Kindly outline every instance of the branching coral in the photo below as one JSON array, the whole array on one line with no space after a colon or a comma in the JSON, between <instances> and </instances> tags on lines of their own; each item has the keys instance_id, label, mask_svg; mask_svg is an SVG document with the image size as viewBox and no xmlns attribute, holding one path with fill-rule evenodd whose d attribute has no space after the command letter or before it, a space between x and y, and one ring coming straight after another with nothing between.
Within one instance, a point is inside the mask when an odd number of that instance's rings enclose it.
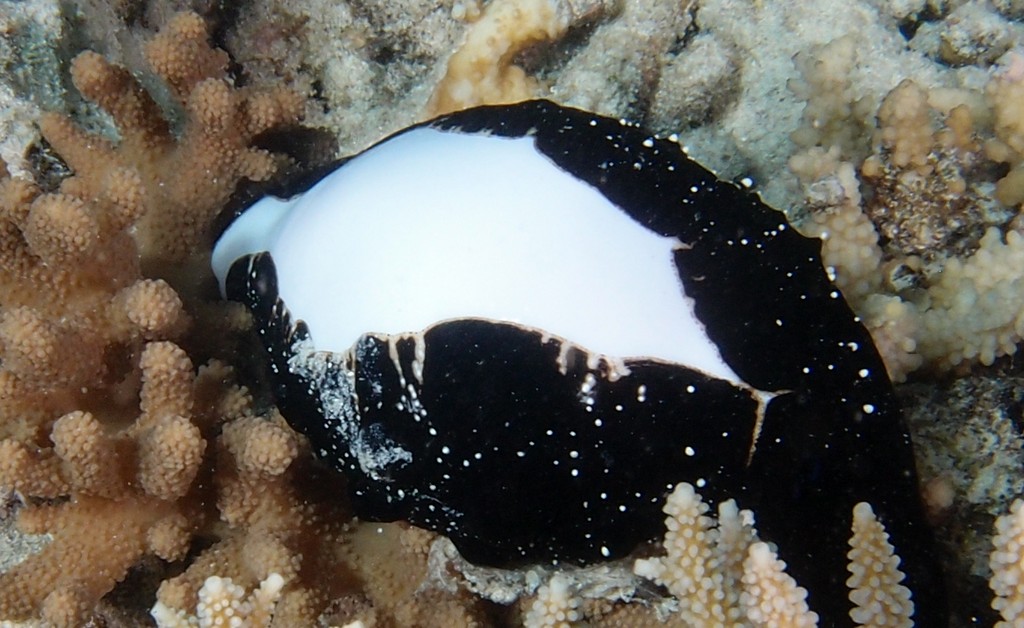
<instances>
[{"instance_id":1,"label":"branching coral","mask_svg":"<svg viewBox=\"0 0 1024 628\"><path fill-rule=\"evenodd\" d=\"M408 527L404 524L368 524L352 529L342 550L345 564L362 584L361 592L351 591L344 597L342 607L330 616L335 625L359 620L385 623L392 621L399 625L445 626L454 625L471 627L486 626L486 608L483 601L468 591L446 586L431 577L428 558L433 542L439 538L432 533Z\"/></svg>"},{"instance_id":2,"label":"branching coral","mask_svg":"<svg viewBox=\"0 0 1024 628\"><path fill-rule=\"evenodd\" d=\"M1024 109L1020 106L1024 95L1024 52L1013 51L1007 55L1005 67L987 86L986 97L992 109L994 120L993 128L994 136L986 142L984 147L987 156L994 161L1009 164L1010 170L997 184L995 195L998 200L1007 206L1017 206L1024 202Z\"/></svg>"},{"instance_id":3,"label":"branching coral","mask_svg":"<svg viewBox=\"0 0 1024 628\"><path fill-rule=\"evenodd\" d=\"M990 564L993 574L989 582L995 597L991 606L1001 614L1003 621L997 624L997 628L1006 628L1017 625L1024 620L1024 501L1017 499L1012 505L1009 513L998 518L996 522L996 533L993 539L994 548L990 556Z\"/></svg>"},{"instance_id":4,"label":"branching coral","mask_svg":"<svg viewBox=\"0 0 1024 628\"><path fill-rule=\"evenodd\" d=\"M193 408L194 391L203 385L204 375L194 376L191 363L180 348L168 342L149 342L141 357L143 414L122 430L115 427L116 416L75 410L56 420L51 431L52 451L13 439L0 441L0 445L7 454L0 483L36 497L63 499L21 510L18 524L27 532L53 534L56 538L44 551L0 576L0 615L13 618L38 612L56 625L75 625L83 619L97 600L111 589L144 554L152 553L167 561L183 558L193 532L203 523L202 489L194 485L207 444L199 426L209 431L215 422L229 417L214 415L209 408Z\"/></svg>"},{"instance_id":5,"label":"branching coral","mask_svg":"<svg viewBox=\"0 0 1024 628\"><path fill-rule=\"evenodd\" d=\"M914 609L910 590L901 584L905 576L898 568L900 560L895 554L895 549L888 541L888 536L869 504L861 502L854 507L849 554L851 576L846 582L851 591L850 598L856 607L850 615L859 626L888 626L908 628L914 625L911 619Z\"/></svg>"},{"instance_id":6,"label":"branching coral","mask_svg":"<svg viewBox=\"0 0 1024 628\"><path fill-rule=\"evenodd\" d=\"M823 141L794 155L789 165L801 181L811 215L801 228L823 238L823 257L848 300L870 330L894 380L900 381L920 367L963 374L977 364L992 365L1001 357L1015 354L1024 334L1020 313L1024 308L1021 220L1021 136L1024 114L1020 104L1024 67L1019 49L1004 55L996 67L946 73L946 87L919 76L894 86L882 100L876 116L849 108L849 97L829 106L828 86L843 83L843 74L812 75L803 68L805 82L811 85L803 128L793 137ZM928 474L934 511L960 555L958 568L976 577L981 570L975 548L985 542L984 522L1005 506L1006 496L1019 493L1015 441L1020 434L1011 426L1012 402L1003 397L991 402L972 378L955 382L952 409L944 411L951 398L942 395L917 412L915 444ZM871 141L868 157L829 146L810 122L818 115L854 132L852 137ZM1016 380L1000 368L983 376L1000 390L1014 388ZM976 597L963 592L958 606L976 603ZM930 36L924 24L915 40ZM977 3L969 10L984 11Z\"/></svg>"},{"instance_id":7,"label":"branching coral","mask_svg":"<svg viewBox=\"0 0 1024 628\"><path fill-rule=\"evenodd\" d=\"M679 615L690 625L732 625L750 622L756 626L790 625L794 626L817 625L817 615L808 610L805 600L807 593L784 573L785 566L764 543L758 542L751 512L738 510L733 499L720 503L717 521L706 515L709 507L688 483L680 483L668 497L665 507L667 532L663 541L667 556L638 560L633 568L636 573L664 585L679 602Z\"/></svg>"},{"instance_id":8,"label":"branching coral","mask_svg":"<svg viewBox=\"0 0 1024 628\"><path fill-rule=\"evenodd\" d=\"M159 602L153 607L152 614L159 628L186 628L193 625L202 628L213 628L223 626L233 626L239 628L267 628L270 624L285 581L278 573L271 573L247 597L243 588L233 583L231 579L214 576L207 578L198 594L195 614L191 615L183 610L170 608Z\"/></svg>"},{"instance_id":9,"label":"branching coral","mask_svg":"<svg viewBox=\"0 0 1024 628\"><path fill-rule=\"evenodd\" d=\"M348 518L345 512L329 505L329 495L299 491L300 478L307 481L316 473L308 468L309 453L303 442L276 413L267 417L245 416L225 424L216 444L213 460L215 473L216 504L220 519L228 527L219 531L220 542L198 555L182 574L164 582L158 593L159 602L168 608L187 609L212 573L228 578L240 587L253 587L270 573L279 574L290 584L282 593L274 615L280 625L307 625L314 622L327 603L353 579L322 579L320 575L341 561L334 547Z\"/></svg>"},{"instance_id":10,"label":"branching coral","mask_svg":"<svg viewBox=\"0 0 1024 628\"><path fill-rule=\"evenodd\" d=\"M449 59L447 73L435 90L429 109L434 114L446 113L480 104L495 104L527 99L536 95L538 84L513 62L516 55L529 45L558 38L566 31L570 20L568 6L555 0L538 0L516 1L496 0L488 5L477 23L469 30L465 43Z\"/></svg>"},{"instance_id":11,"label":"branching coral","mask_svg":"<svg viewBox=\"0 0 1024 628\"><path fill-rule=\"evenodd\" d=\"M206 24L195 14L180 14L145 49L153 71L167 83L185 111L188 120L182 136L175 138L152 98L126 70L110 65L99 55L87 52L77 57L71 69L74 82L83 95L97 103L114 118L121 137L117 145L91 136L74 127L68 119L49 114L41 122L44 135L77 174L62 185L64 192L88 200L113 185L106 173L123 167L137 183L132 189L112 195L111 202L145 198L145 210L134 205L139 215L120 218L124 222L137 220L136 235L142 259L182 261L193 251L240 178L265 179L275 170L270 154L248 146L253 138L263 131L298 119L303 103L297 94L284 89L258 91L232 87L225 78L227 55L206 45Z\"/></svg>"},{"instance_id":12,"label":"branching coral","mask_svg":"<svg viewBox=\"0 0 1024 628\"><path fill-rule=\"evenodd\" d=\"M569 581L562 574L556 574L544 585L538 590L537 595L529 611L524 619L524 625L528 628L542 628L548 626L559 628L567 628L580 619L581 615L578 609L581 601L572 594Z\"/></svg>"},{"instance_id":13,"label":"branching coral","mask_svg":"<svg viewBox=\"0 0 1024 628\"><path fill-rule=\"evenodd\" d=\"M803 78L790 80L788 85L791 91L806 102L802 117L802 125L790 135L794 143L804 151L815 148L834 149L848 160L865 154L868 148L864 139L864 127L857 121L863 121L874 106L869 99L857 93L849 78L850 73L857 61L857 42L855 37L847 35L797 55L794 60ZM803 169L794 169L799 173Z\"/></svg>"},{"instance_id":14,"label":"branching coral","mask_svg":"<svg viewBox=\"0 0 1024 628\"><path fill-rule=\"evenodd\" d=\"M678 602L678 615L689 625L818 626L818 616L809 609L806 600L807 592L785 573L785 563L779 560L769 545L758 540L751 511L739 511L732 500L720 503L718 521L706 515L708 506L689 484L680 483L669 497L663 510L666 514L665 556L635 561L634 572L665 586ZM867 503L859 503L854 508L849 555L851 616L857 626L910 626L914 607L908 590L900 584L904 576L898 569L899 561L884 529Z\"/></svg>"},{"instance_id":15,"label":"branching coral","mask_svg":"<svg viewBox=\"0 0 1024 628\"><path fill-rule=\"evenodd\" d=\"M977 240L976 225L980 224L984 206L978 189L968 188L967 180L978 163L977 155L979 148L974 138L974 123L967 104L959 104L942 114L929 102L929 93L911 80L904 80L887 95L879 108L875 152L861 167L865 181L873 185L876 192L865 205L865 210L893 249L905 255L922 255L929 257L939 250L963 250L966 243ZM932 118L943 118L941 128Z\"/></svg>"},{"instance_id":16,"label":"branching coral","mask_svg":"<svg viewBox=\"0 0 1024 628\"><path fill-rule=\"evenodd\" d=\"M806 593L785 571L786 564L780 560L766 543L756 542L749 547L748 555L743 564L743 582L745 589L741 599L747 618L757 626L785 626L795 628L809 628L817 625L817 615L809 611L805 600Z\"/></svg>"},{"instance_id":17,"label":"branching coral","mask_svg":"<svg viewBox=\"0 0 1024 628\"><path fill-rule=\"evenodd\" d=\"M811 147L793 156L789 166L800 178L813 211L804 231L823 237L823 257L847 299L868 325L895 381L922 365L948 368L970 360L990 364L1001 355L1013 354L1022 337L1018 313L1024 304L1018 278L1020 238L1010 212L999 208L999 201L1012 204L1017 155L1015 129L1022 118L1014 96L1022 66L1011 53L1005 67L992 76L985 94L959 89L925 89L907 79L882 99L871 154L861 164L838 148ZM831 114L818 111L822 103L808 102L809 118L855 116L845 103L834 104ZM1010 163L1012 169L993 187L984 177L992 168L984 158ZM819 76L805 68L805 82L826 88L835 77ZM991 137L985 139L989 114L994 121ZM802 133L826 142L828 134ZM843 55L835 43L824 51ZM871 193L862 196L861 186Z\"/></svg>"},{"instance_id":18,"label":"branching coral","mask_svg":"<svg viewBox=\"0 0 1024 628\"><path fill-rule=\"evenodd\" d=\"M75 171L55 193L44 193L31 182L6 176L0 179L0 350L0 382L0 485L20 490L31 502L19 514L19 526L28 532L53 534L54 540L42 552L0 575L0 617L11 619L38 616L55 625L81 625L97 603L147 553L171 562L183 558L195 533L216 517L212 511L210 441L222 430L229 435L257 423L248 449L237 454L245 467L256 474L281 474L298 452L294 434L251 416L252 397L234 383L230 368L215 360L197 370L179 343L187 340L196 288L191 282L174 289L166 280L143 276L143 268L158 260L186 262L239 178L266 178L275 167L270 155L247 147L253 135L295 118L299 100L285 91L236 90L224 79L225 54L205 45L205 24L194 14L180 14L148 48L149 60L183 103L189 120L180 139L175 137L150 96L131 75L90 52L81 54L71 70L77 87L111 114L122 133L118 143L84 133L67 119L51 114L42 123L43 133ZM296 554L286 547L281 571L294 577ZM262 562L278 567L270 556Z\"/></svg>"},{"instance_id":19,"label":"branching coral","mask_svg":"<svg viewBox=\"0 0 1024 628\"><path fill-rule=\"evenodd\" d=\"M966 181L977 164L978 145L974 137L974 121L970 107L978 102L970 93L952 90L929 92L911 80L904 80L885 97L878 109L871 155L865 159L864 121L866 105L863 99L852 101L842 77L845 65L828 73L829 60L837 57L849 65L853 61L841 38L822 49L823 56L815 65L803 66L805 81L796 83L799 93L808 95L803 124L793 135L795 142L805 147L791 158L790 167L804 183L807 197L814 206L835 206L837 200L862 208L883 237L888 248L903 255L934 255L944 247L964 249L964 241L979 237L969 229L978 223L984 205L978 202L979 191L968 188ZM874 191L863 204L851 166L861 160L862 181L872 185ZM821 193L836 185L837 181L846 196L838 200Z\"/></svg>"},{"instance_id":20,"label":"branching coral","mask_svg":"<svg viewBox=\"0 0 1024 628\"><path fill-rule=\"evenodd\" d=\"M605 0L495 0L487 5L477 21L468 29L464 43L449 58L445 75L435 88L427 108L428 114L442 114L477 105L509 103L542 95L541 83L516 64L517 56L532 46L561 39L571 26L592 21L609 10L613 3ZM564 83L558 87L559 95L576 104L595 106L600 86L609 83L609 75L630 84L633 90L648 89L656 83L653 77L657 60L684 27L687 3L644 3L630 2L620 19L594 35L593 50L579 54L562 70ZM607 59L599 58L598 50L606 54L612 42L630 44L615 72L607 72ZM638 94L630 94L630 103L638 99Z\"/></svg>"}]
</instances>

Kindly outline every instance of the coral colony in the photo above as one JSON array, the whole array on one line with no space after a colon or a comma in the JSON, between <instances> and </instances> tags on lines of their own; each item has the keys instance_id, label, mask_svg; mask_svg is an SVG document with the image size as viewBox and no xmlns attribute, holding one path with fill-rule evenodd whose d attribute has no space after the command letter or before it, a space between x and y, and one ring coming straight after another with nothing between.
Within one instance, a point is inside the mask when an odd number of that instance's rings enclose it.
<instances>
[{"instance_id":1,"label":"coral colony","mask_svg":"<svg viewBox=\"0 0 1024 628\"><path fill-rule=\"evenodd\" d=\"M776 543L790 575L809 590L808 604L831 623L851 620L846 553L856 506L884 522L916 600L916 622L937 626L944 615L940 579L918 493L910 442L883 364L871 340L823 269L819 241L802 236L754 194L717 177L687 157L677 143L653 137L635 125L543 101L466 109L407 129L346 160L311 185L280 189L241 212L219 238L212 262L225 294L250 308L279 392L278 405L290 423L309 437L314 453L347 476L356 514L372 521L406 520L449 537L470 562L499 566L534 563L585 564L623 557L661 534L664 499L679 482L692 482L711 503L733 498L756 513L759 534ZM793 527L794 513L816 526Z\"/></svg>"}]
</instances>

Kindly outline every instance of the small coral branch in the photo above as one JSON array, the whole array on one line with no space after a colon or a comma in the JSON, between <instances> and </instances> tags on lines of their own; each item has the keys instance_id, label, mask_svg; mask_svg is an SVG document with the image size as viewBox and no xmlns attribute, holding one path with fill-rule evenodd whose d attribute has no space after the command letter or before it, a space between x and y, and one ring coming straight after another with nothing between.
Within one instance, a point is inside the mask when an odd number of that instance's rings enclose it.
<instances>
[{"instance_id":1,"label":"small coral branch","mask_svg":"<svg viewBox=\"0 0 1024 628\"><path fill-rule=\"evenodd\" d=\"M634 573L666 587L678 603L677 616L687 625L786 626L818 626L818 616L809 609L806 600L807 592L785 573L785 566L768 544L758 540L751 511L739 511L732 499L720 504L718 520L707 516L708 506L689 483L679 483L669 496L663 509L666 514L665 556L637 560L634 564ZM859 503L854 507L850 542L848 586L853 607L850 616L857 626L911 626L914 609L909 590L901 584L905 576L898 570L899 560L885 530L867 503Z\"/></svg>"},{"instance_id":2,"label":"small coral branch","mask_svg":"<svg viewBox=\"0 0 1024 628\"><path fill-rule=\"evenodd\" d=\"M987 86L986 97L994 115L994 137L986 142L984 148L988 157L995 161L1008 164L1010 168L1009 172L997 182L995 194L999 201L1008 206L1017 206L1024 202L1024 111L1021 107L1021 103L1024 98L1024 53L1018 50L1010 52L1003 68Z\"/></svg>"},{"instance_id":3,"label":"small coral branch","mask_svg":"<svg viewBox=\"0 0 1024 628\"><path fill-rule=\"evenodd\" d=\"M554 40L563 35L569 24L569 15L556 0L496 0L488 4L481 18L469 30L465 43L450 58L446 74L436 88L428 108L432 114L442 114L481 104L498 104L527 99L536 95L538 84L513 62L517 54L529 46L538 42Z\"/></svg>"},{"instance_id":4,"label":"small coral branch","mask_svg":"<svg viewBox=\"0 0 1024 628\"><path fill-rule=\"evenodd\" d=\"M994 548L990 556L989 563L993 573L989 583L995 597L992 603L992 608L999 612L1003 621L997 624L997 628L1008 628L1019 625L1024 619L1024 500L1018 499L1013 502L1009 514L998 517L995 524L995 535L992 542Z\"/></svg>"},{"instance_id":5,"label":"small coral branch","mask_svg":"<svg viewBox=\"0 0 1024 628\"><path fill-rule=\"evenodd\" d=\"M707 516L708 506L689 483L679 483L669 496L663 509L666 514L665 556L635 561L634 572L666 587L679 603L679 616L690 625L730 625L748 622L755 626L792 625L817 626L817 615L808 610L805 600L807 593L784 573L785 566L764 543L758 542L751 511L739 511L733 499L720 503L718 520Z\"/></svg>"},{"instance_id":6,"label":"small coral branch","mask_svg":"<svg viewBox=\"0 0 1024 628\"><path fill-rule=\"evenodd\" d=\"M748 555L743 564L743 579L744 591L740 598L747 618L756 626L782 626L794 628L812 628L818 626L818 616L809 610L806 601L807 592L803 589L785 572L786 564L780 560L766 543L758 542L749 546Z\"/></svg>"},{"instance_id":7,"label":"small coral branch","mask_svg":"<svg viewBox=\"0 0 1024 628\"><path fill-rule=\"evenodd\" d=\"M908 628L914 625L911 619L914 609L910 589L900 584L906 576L898 569L900 561L882 524L877 519L870 505L862 501L854 506L852 524L851 549L848 554L851 576L846 583L850 590L850 598L855 607L850 616L858 626L886 626Z\"/></svg>"},{"instance_id":8,"label":"small coral branch","mask_svg":"<svg viewBox=\"0 0 1024 628\"><path fill-rule=\"evenodd\" d=\"M222 51L208 47L205 22L195 14L185 13L177 16L146 46L146 56L154 72L168 84L184 109L188 120L182 137L174 138L157 105L132 75L93 52L81 53L72 66L72 79L82 94L98 104L112 116L122 138L117 144L81 131L66 117L47 115L40 124L44 135L76 173L62 185L63 192L87 199L109 185L109 173L120 168L141 188L133 194L114 195L117 201L122 197L146 199L135 225L135 234L143 260L183 261L198 247L210 224L240 179L264 180L274 172L276 166L269 152L249 147L254 137L266 130L299 120L303 102L300 96L284 88L260 90L233 87L226 76L227 55Z\"/></svg>"},{"instance_id":9,"label":"small coral branch","mask_svg":"<svg viewBox=\"0 0 1024 628\"><path fill-rule=\"evenodd\" d=\"M194 615L183 610L173 609L158 601L151 612L159 628L214 628L222 626L230 626L238 628L268 628L274 614L274 610L285 584L284 578L276 573L271 573L261 581L259 587L246 596L244 588L233 583L231 579L214 576L208 577L199 591Z\"/></svg>"},{"instance_id":10,"label":"small coral branch","mask_svg":"<svg viewBox=\"0 0 1024 628\"><path fill-rule=\"evenodd\" d=\"M554 574L547 583L539 588L536 597L524 619L524 625L528 628L543 628L547 627L562 628L569 628L581 618L579 598L575 597L570 590L570 582L563 574Z\"/></svg>"}]
</instances>

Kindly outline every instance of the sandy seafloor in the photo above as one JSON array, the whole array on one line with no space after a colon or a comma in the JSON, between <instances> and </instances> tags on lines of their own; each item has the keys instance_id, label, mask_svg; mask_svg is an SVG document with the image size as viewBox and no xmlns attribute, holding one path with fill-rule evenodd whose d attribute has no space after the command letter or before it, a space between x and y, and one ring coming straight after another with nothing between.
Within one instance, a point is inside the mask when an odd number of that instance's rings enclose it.
<instances>
[{"instance_id":1,"label":"sandy seafloor","mask_svg":"<svg viewBox=\"0 0 1024 628\"><path fill-rule=\"evenodd\" d=\"M795 93L800 74L794 57L818 54L818 46L844 36L852 38L858 59L845 76L855 94L874 107L905 77L927 88L943 86L982 90L1000 56L1024 44L1024 3L1009 0L974 2L956 0L699 0L691 4L666 0L626 0L622 3L576 2L583 15L560 40L533 45L516 58L536 81L535 94L612 115L637 119L659 134L677 133L691 155L726 178L751 177L766 200L797 218L805 213L804 192L786 162L796 149L790 135L801 126L805 101ZM239 72L255 84L282 79L310 95L306 123L331 130L344 154L359 150L384 135L424 117L430 95L444 73L446 61L486 5L469 0L406 0L193 2L154 0L0 0L0 155L16 170L32 169L21 157L37 135L34 122L41 110L67 111L98 130L108 123L70 87L67 66L74 53L89 47L128 67L161 93L142 62L139 43L177 9L190 8L210 17L216 42L230 52ZM915 434L924 481L952 493L948 504L934 515L946 555L957 625L988 624L987 556L992 523L1024 489L1021 448L1024 419L1024 384L1018 362L1010 355L989 366L969 363L956 369L923 367L897 388ZM34 545L11 531L8 516L0 533L0 569L16 560Z\"/></svg>"}]
</instances>

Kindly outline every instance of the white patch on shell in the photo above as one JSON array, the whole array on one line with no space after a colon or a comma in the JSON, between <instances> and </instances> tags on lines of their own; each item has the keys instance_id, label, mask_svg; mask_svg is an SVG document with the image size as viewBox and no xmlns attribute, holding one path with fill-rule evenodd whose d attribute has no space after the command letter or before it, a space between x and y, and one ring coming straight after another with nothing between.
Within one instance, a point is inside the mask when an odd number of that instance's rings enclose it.
<instances>
[{"instance_id":1,"label":"white patch on shell","mask_svg":"<svg viewBox=\"0 0 1024 628\"><path fill-rule=\"evenodd\" d=\"M591 186L565 173L535 149L533 137L508 138L417 128L370 148L289 202L268 198L253 205L228 229L215 248L214 266L221 283L232 260L247 252L270 251L276 266L280 295L295 318L306 321L319 350L345 352L366 332L393 334L420 331L437 322L461 318L492 319L544 330L588 349L588 362L602 355L621 359L649 357L677 363L735 383L740 381L707 336L678 277L672 252L683 243L645 229Z\"/></svg>"}]
</instances>

